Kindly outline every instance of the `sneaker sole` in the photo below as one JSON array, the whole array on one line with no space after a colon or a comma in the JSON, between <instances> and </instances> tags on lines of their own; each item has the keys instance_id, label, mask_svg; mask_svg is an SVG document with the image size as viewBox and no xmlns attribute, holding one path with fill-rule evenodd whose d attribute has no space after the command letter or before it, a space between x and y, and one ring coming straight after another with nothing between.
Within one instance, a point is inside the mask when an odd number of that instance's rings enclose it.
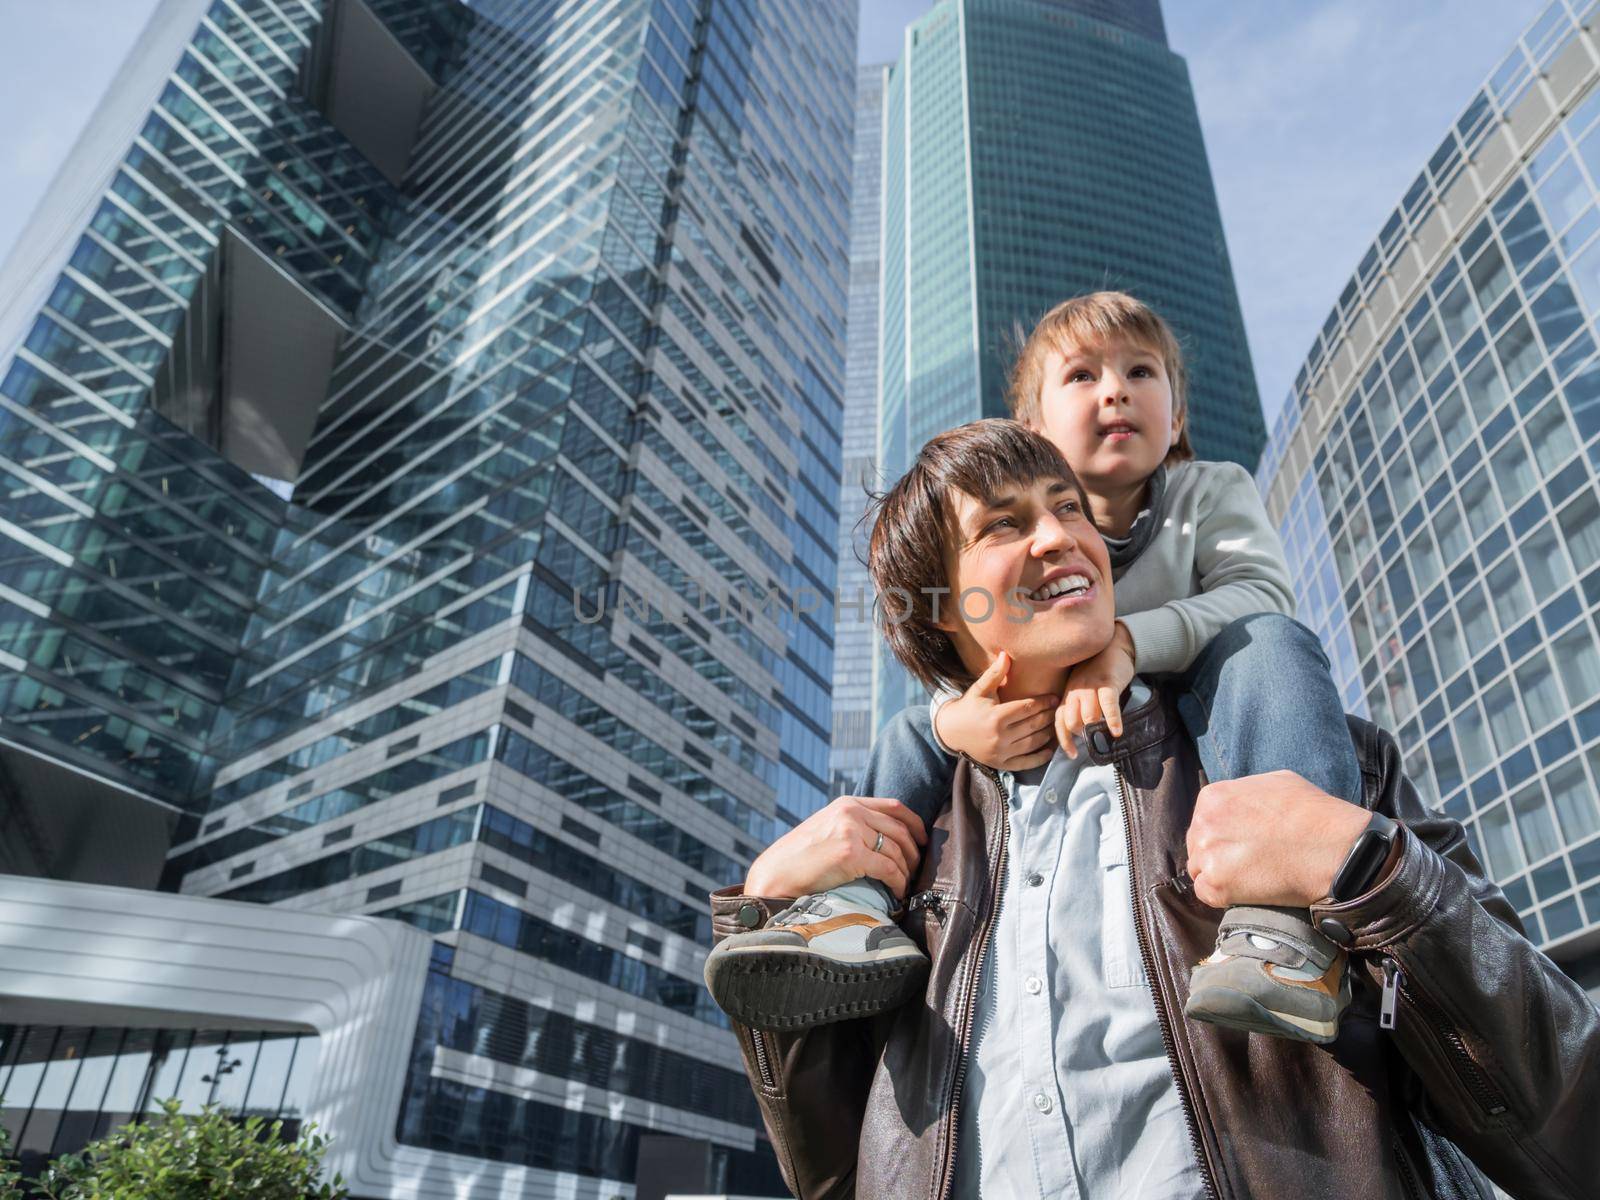
<instances>
[{"instance_id":1,"label":"sneaker sole","mask_svg":"<svg viewBox=\"0 0 1600 1200\"><path fill-rule=\"evenodd\" d=\"M705 981L714 1000L732 1018L750 1027L776 1032L793 1031L842 1020L872 1016L901 1005L921 990L930 964L920 952L859 961L841 961L796 948L762 947L710 955L705 965Z\"/></svg>"},{"instance_id":2,"label":"sneaker sole","mask_svg":"<svg viewBox=\"0 0 1600 1200\"><path fill-rule=\"evenodd\" d=\"M1323 1045L1330 1044L1337 1039L1339 1020L1321 1021L1271 1010L1249 995L1229 988L1213 987L1189 998L1183 1013L1190 1019L1227 1028Z\"/></svg>"}]
</instances>

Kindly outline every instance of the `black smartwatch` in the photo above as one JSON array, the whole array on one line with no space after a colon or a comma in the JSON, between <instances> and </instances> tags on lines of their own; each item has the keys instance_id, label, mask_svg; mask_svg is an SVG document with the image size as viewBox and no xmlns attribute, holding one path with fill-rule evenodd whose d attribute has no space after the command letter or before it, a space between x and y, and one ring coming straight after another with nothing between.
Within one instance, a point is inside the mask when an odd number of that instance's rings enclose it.
<instances>
[{"instance_id":1,"label":"black smartwatch","mask_svg":"<svg viewBox=\"0 0 1600 1200\"><path fill-rule=\"evenodd\" d=\"M1393 819L1375 811L1370 816L1368 823L1356 840L1336 875L1330 889L1329 896L1335 903L1342 903L1360 897L1373 886L1388 857L1400 827Z\"/></svg>"}]
</instances>

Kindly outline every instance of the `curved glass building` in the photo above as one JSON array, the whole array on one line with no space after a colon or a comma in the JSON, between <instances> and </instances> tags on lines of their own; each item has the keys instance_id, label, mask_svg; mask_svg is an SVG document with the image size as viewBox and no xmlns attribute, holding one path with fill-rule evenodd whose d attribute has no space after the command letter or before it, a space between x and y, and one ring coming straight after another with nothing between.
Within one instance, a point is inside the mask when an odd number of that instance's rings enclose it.
<instances>
[{"instance_id":1,"label":"curved glass building","mask_svg":"<svg viewBox=\"0 0 1600 1200\"><path fill-rule=\"evenodd\" d=\"M1348 707L1397 732L1411 777L1428 800L1465 824L1475 847L1543 947L1591 986L1600 983L1600 643L1595 612L1600 596L1600 88L1599 7L1557 1L1528 29L1443 139L1359 263L1312 347L1272 433L1257 474L1298 580L1301 613L1327 644Z\"/></svg>"}]
</instances>

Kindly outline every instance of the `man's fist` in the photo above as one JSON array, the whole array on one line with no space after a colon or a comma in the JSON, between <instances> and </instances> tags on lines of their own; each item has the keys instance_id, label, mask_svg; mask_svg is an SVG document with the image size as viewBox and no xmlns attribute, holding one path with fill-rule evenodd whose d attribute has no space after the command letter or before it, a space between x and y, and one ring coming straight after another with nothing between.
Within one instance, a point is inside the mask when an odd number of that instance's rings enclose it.
<instances>
[{"instance_id":1,"label":"man's fist","mask_svg":"<svg viewBox=\"0 0 1600 1200\"><path fill-rule=\"evenodd\" d=\"M1241 904L1304 908L1326 897L1334 877L1371 816L1367 810L1327 794L1293 772L1280 771L1210 784L1200 790L1187 836L1188 872L1193 880L1195 895L1203 903L1219 909Z\"/></svg>"}]
</instances>

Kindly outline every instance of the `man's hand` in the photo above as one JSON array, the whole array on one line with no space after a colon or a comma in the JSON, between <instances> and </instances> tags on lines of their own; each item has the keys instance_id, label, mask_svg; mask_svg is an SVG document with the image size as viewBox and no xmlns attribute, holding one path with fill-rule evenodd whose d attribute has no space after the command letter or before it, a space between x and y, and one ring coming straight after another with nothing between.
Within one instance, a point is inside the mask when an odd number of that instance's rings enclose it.
<instances>
[{"instance_id":1,"label":"man's hand","mask_svg":"<svg viewBox=\"0 0 1600 1200\"><path fill-rule=\"evenodd\" d=\"M1203 903L1218 909L1240 904L1306 907L1326 897L1338 870L1370 818L1367 810L1325 793L1292 771L1275 772L1209 784L1200 791L1187 836L1188 872L1194 883L1195 896Z\"/></svg>"},{"instance_id":2,"label":"man's hand","mask_svg":"<svg viewBox=\"0 0 1600 1200\"><path fill-rule=\"evenodd\" d=\"M1135 674L1135 653L1131 637L1125 625L1119 621L1115 623L1112 640L1103 650L1073 667L1069 673L1062 700L1055 717L1055 730L1058 741L1069 757L1077 757L1076 739L1090 723L1104 719L1113 736L1121 737L1123 729L1119 698Z\"/></svg>"},{"instance_id":3,"label":"man's hand","mask_svg":"<svg viewBox=\"0 0 1600 1200\"><path fill-rule=\"evenodd\" d=\"M999 702L998 692L1004 683L1012 661L1003 650L962 696L939 707L934 718L937 735L943 744L995 769L1020 771L1048 763L1054 752L1050 715L1057 702L1055 696L1037 696L1009 702Z\"/></svg>"},{"instance_id":4,"label":"man's hand","mask_svg":"<svg viewBox=\"0 0 1600 1200\"><path fill-rule=\"evenodd\" d=\"M793 898L829 889L866 876L883 881L898 896L904 895L928 837L922 820L898 800L879 797L841 796L782 836L756 859L747 875L746 894L780 898ZM881 848L874 849L882 833Z\"/></svg>"}]
</instances>

